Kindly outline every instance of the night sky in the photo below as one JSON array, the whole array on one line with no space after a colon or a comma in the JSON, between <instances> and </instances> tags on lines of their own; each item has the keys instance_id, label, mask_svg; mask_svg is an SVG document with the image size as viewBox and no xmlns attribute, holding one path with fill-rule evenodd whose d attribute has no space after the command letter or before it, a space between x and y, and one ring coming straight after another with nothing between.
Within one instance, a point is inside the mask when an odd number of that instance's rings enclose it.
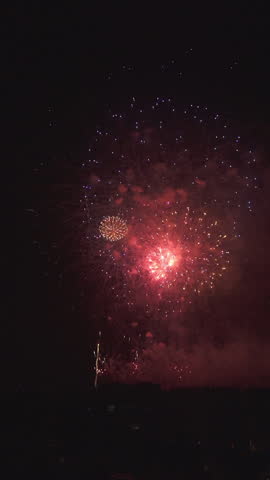
<instances>
[{"instance_id":1,"label":"night sky","mask_svg":"<svg viewBox=\"0 0 270 480\"><path fill-rule=\"evenodd\" d=\"M109 8L10 8L7 14L4 45L7 67L3 74L6 86L4 95L8 148L3 204L9 255L3 254L8 314L3 318L5 333L2 339L6 363L5 382L7 390L42 391L85 391L94 383L94 352L100 330L104 381L152 381L166 386L197 385L269 386L270 366L268 356L270 338L269 315L269 198L270 184L269 155L269 20L264 9L195 9L183 7L183 11L144 11L134 4L125 10ZM121 217L129 229L115 243L101 235L100 222L110 216ZM222 278L212 283L223 267ZM184 224L187 207L191 218ZM198 281L206 283L198 293ZM223 139L225 124L229 131Z\"/></svg>"}]
</instances>

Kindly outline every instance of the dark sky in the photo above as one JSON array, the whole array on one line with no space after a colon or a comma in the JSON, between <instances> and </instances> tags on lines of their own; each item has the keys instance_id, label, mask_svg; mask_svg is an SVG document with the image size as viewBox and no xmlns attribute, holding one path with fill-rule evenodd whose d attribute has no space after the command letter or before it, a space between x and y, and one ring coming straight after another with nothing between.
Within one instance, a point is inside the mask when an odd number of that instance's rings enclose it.
<instances>
[{"instance_id":1,"label":"dark sky","mask_svg":"<svg viewBox=\"0 0 270 480\"><path fill-rule=\"evenodd\" d=\"M103 6L76 7L70 8L13 6L8 9L4 30L4 104L7 147L7 180L3 178L5 196L4 211L10 255L3 254L8 312L3 321L6 332L2 339L6 362L5 388L31 390L86 389L89 381L89 360L92 348L91 330L85 318L85 302L80 298L81 286L69 266L71 254L62 240L64 229L55 208L63 199L56 185L62 183L72 184L81 181L80 165L86 152L90 133L101 113L101 104L112 98L121 104L125 96L134 92L143 97L160 91L209 105L214 110L221 111L240 122L244 122L267 163L269 123L269 18L264 7L252 7L226 9L191 6L187 8L184 4L175 11L165 6L158 11L157 6L147 11L134 2L125 9ZM257 228L264 232L262 244L266 252L269 228L267 222L269 198L265 197ZM262 280L262 264L270 261L258 249L261 259L258 268L264 294L254 298L252 307L264 309L261 305L268 292L267 280ZM167 66L173 59L184 75L180 85L173 74L168 73ZM131 78L122 76L122 66L137 66ZM65 195L77 202L77 193L69 190ZM64 288L58 288L65 271ZM103 81L109 74L111 79L110 83ZM41 242L43 247L37 248L35 242Z\"/></svg>"}]
</instances>

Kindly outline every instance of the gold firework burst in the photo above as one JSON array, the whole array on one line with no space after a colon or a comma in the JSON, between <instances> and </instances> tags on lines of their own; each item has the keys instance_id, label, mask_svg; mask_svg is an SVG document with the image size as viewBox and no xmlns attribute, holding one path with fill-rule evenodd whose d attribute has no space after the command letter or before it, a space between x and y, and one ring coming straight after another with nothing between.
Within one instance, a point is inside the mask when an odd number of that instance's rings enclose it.
<instances>
[{"instance_id":1,"label":"gold firework burst","mask_svg":"<svg viewBox=\"0 0 270 480\"><path fill-rule=\"evenodd\" d=\"M108 240L112 242L119 240L126 236L128 229L126 222L121 218L117 216L106 216L101 222L99 228L99 230L102 236Z\"/></svg>"}]
</instances>

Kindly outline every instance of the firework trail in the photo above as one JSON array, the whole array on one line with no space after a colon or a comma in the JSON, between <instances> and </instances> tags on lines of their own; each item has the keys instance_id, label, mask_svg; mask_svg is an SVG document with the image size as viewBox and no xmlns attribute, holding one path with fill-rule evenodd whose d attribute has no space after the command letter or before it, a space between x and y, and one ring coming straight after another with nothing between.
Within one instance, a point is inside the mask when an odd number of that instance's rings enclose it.
<instances>
[{"instance_id":1,"label":"firework trail","mask_svg":"<svg viewBox=\"0 0 270 480\"><path fill-rule=\"evenodd\" d=\"M96 360L95 361L95 374L94 387L97 388L98 380L98 376L100 372L100 364L99 366L100 360L100 341L101 333L99 330L99 339L97 342L96 350L95 355Z\"/></svg>"}]
</instances>

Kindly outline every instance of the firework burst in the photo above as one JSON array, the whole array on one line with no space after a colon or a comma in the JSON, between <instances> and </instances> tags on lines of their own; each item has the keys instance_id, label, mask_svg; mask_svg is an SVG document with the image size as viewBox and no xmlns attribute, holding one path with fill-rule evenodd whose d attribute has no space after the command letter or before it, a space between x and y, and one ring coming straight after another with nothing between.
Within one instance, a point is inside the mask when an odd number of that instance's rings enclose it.
<instances>
[{"instance_id":1,"label":"firework burst","mask_svg":"<svg viewBox=\"0 0 270 480\"><path fill-rule=\"evenodd\" d=\"M92 256L98 264L97 276L105 286L102 291L106 298L109 319L124 318L119 331L134 344L149 330L154 337L158 336L160 325L172 322L181 324L184 315L191 305L199 305L198 298L205 299L214 294L216 285L233 285L232 270L237 269L242 217L253 213L254 194L258 186L256 171L256 158L252 149L246 145L220 115L209 115L207 108L197 106L181 109L170 99L156 99L149 108L142 108L133 101L126 113L112 113L105 130L99 129L90 151L88 164L83 166L89 181L84 186L84 201L88 224L87 240L95 238L98 222L100 235L110 242L104 245L98 237L93 245ZM99 224L103 212L110 213Z\"/></svg>"},{"instance_id":2,"label":"firework burst","mask_svg":"<svg viewBox=\"0 0 270 480\"><path fill-rule=\"evenodd\" d=\"M158 247L155 251L150 254L146 259L147 264L150 272L154 279L158 280L165 279L167 275L172 269L176 268L177 263L178 263L180 258L174 254L171 250Z\"/></svg>"},{"instance_id":3,"label":"firework burst","mask_svg":"<svg viewBox=\"0 0 270 480\"><path fill-rule=\"evenodd\" d=\"M126 222L121 218L117 216L106 216L101 222L99 228L99 230L102 236L106 239L112 242L114 242L120 240L125 237L128 231L128 228Z\"/></svg>"}]
</instances>

